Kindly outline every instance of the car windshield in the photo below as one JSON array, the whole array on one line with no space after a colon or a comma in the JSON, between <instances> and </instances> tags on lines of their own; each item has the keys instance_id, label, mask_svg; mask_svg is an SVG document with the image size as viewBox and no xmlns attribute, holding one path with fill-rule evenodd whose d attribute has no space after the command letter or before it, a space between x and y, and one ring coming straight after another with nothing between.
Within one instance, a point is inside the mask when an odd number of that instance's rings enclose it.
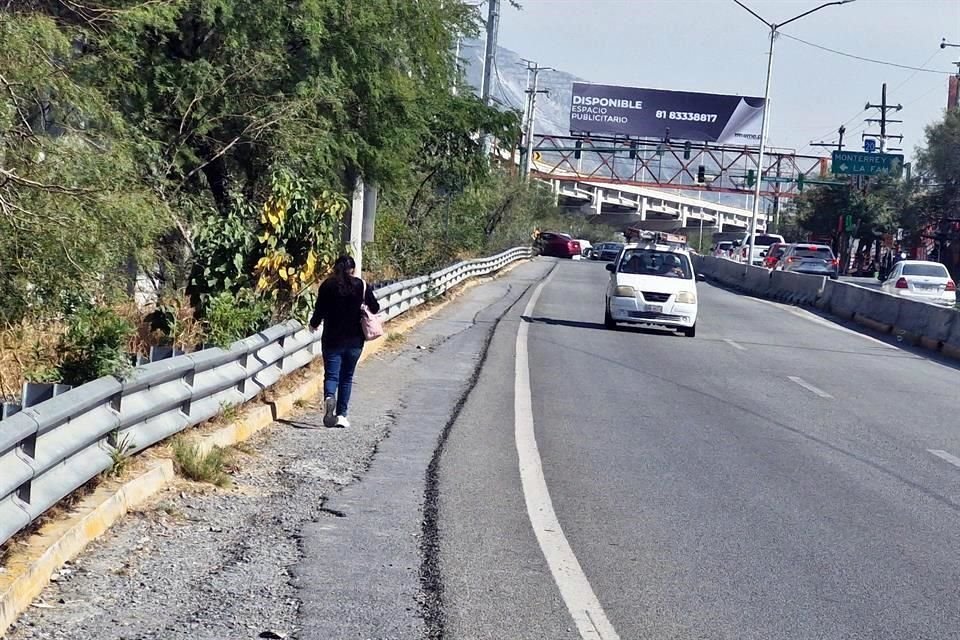
<instances>
[{"instance_id":1,"label":"car windshield","mask_svg":"<svg viewBox=\"0 0 960 640\"><path fill-rule=\"evenodd\" d=\"M794 255L801 258L817 258L825 260L833 260L833 253L831 247L823 247L804 247L796 249Z\"/></svg>"},{"instance_id":2,"label":"car windshield","mask_svg":"<svg viewBox=\"0 0 960 640\"><path fill-rule=\"evenodd\" d=\"M770 246L776 243L784 241L780 237L776 236L762 235L757 235L754 240L754 244L758 246Z\"/></svg>"},{"instance_id":3,"label":"car windshield","mask_svg":"<svg viewBox=\"0 0 960 640\"><path fill-rule=\"evenodd\" d=\"M902 274L905 276L919 276L949 278L949 275L944 265L930 263L932 264L904 264Z\"/></svg>"},{"instance_id":4,"label":"car windshield","mask_svg":"<svg viewBox=\"0 0 960 640\"><path fill-rule=\"evenodd\" d=\"M689 261L685 255L671 252L647 249L632 249L625 252L621 260L619 269L619 273L658 276L687 279L692 279L692 272Z\"/></svg>"}]
</instances>

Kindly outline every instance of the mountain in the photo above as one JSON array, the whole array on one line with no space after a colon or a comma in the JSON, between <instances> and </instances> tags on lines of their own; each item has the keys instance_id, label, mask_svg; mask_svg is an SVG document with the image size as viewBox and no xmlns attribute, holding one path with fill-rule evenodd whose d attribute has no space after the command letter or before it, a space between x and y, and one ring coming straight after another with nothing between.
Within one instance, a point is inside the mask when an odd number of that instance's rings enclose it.
<instances>
[{"instance_id":1,"label":"mountain","mask_svg":"<svg viewBox=\"0 0 960 640\"><path fill-rule=\"evenodd\" d=\"M584 82L584 80L566 72L550 70L539 75L539 88L550 92L538 95L536 130L537 134L569 135L569 117L571 105L571 87L573 82ZM526 100L527 78L526 64L516 52L498 46L495 58L494 73L491 84L491 95L502 106L523 112ZM460 56L463 61L466 82L479 94L482 81L484 49L484 41L477 39L462 39Z\"/></svg>"}]
</instances>

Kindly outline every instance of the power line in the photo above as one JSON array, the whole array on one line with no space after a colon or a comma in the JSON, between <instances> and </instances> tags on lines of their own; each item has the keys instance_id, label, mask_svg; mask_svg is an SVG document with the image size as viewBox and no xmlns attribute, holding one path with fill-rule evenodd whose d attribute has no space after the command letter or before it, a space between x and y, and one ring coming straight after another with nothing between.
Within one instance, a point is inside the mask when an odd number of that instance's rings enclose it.
<instances>
[{"instance_id":1,"label":"power line","mask_svg":"<svg viewBox=\"0 0 960 640\"><path fill-rule=\"evenodd\" d=\"M807 41L785 33L779 32L782 36L815 48L835 54L875 64L878 64L920 72L932 73L946 75L953 75L954 72L948 71L942 71L929 69L869 58L833 49Z\"/></svg>"},{"instance_id":2,"label":"power line","mask_svg":"<svg viewBox=\"0 0 960 640\"><path fill-rule=\"evenodd\" d=\"M913 70L915 71L911 74L903 81L894 88L894 92L895 91L907 84L911 80L921 71L919 70ZM939 48L934 50L934 51L928 59L922 63L921 68L925 70L928 64L939 54L942 49Z\"/></svg>"}]
</instances>

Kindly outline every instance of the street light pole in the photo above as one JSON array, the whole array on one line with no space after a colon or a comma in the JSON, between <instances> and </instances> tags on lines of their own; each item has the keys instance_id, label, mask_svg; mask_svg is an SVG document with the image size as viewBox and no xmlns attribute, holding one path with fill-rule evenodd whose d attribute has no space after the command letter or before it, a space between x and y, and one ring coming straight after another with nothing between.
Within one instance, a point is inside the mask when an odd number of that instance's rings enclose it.
<instances>
[{"instance_id":1,"label":"street light pole","mask_svg":"<svg viewBox=\"0 0 960 640\"><path fill-rule=\"evenodd\" d=\"M756 13L740 0L732 0L737 4L766 25L770 29L768 56L764 94L764 102L762 114L760 146L758 156L758 162L757 177L754 190L754 196L747 248L747 259L744 270L745 274L752 261L760 202L760 195L763 178L764 162L768 131L768 122L770 103L770 90L775 41L778 29L815 12L830 6L846 4L856 0L837 0L825 3L796 16L780 24L769 22Z\"/></svg>"}]
</instances>

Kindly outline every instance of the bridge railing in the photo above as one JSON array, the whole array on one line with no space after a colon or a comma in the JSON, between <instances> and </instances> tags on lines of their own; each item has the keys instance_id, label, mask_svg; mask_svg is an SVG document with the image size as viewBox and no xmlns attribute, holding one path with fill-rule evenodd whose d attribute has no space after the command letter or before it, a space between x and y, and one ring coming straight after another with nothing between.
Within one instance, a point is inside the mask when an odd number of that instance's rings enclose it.
<instances>
[{"instance_id":1,"label":"bridge railing","mask_svg":"<svg viewBox=\"0 0 960 640\"><path fill-rule=\"evenodd\" d=\"M23 406L7 405L0 426L0 544L7 541L58 502L111 467L116 456L134 454L173 435L212 418L228 408L248 402L287 375L313 362L320 355L319 336L293 319L236 342L225 349L216 347L179 355L169 350L169 356L137 367L124 381L110 375L75 388L52 385L28 387L22 397ZM386 318L393 319L471 278L490 274L515 261L532 257L531 249L521 246L487 258L461 262L431 274L392 284L375 291Z\"/></svg>"}]
</instances>

